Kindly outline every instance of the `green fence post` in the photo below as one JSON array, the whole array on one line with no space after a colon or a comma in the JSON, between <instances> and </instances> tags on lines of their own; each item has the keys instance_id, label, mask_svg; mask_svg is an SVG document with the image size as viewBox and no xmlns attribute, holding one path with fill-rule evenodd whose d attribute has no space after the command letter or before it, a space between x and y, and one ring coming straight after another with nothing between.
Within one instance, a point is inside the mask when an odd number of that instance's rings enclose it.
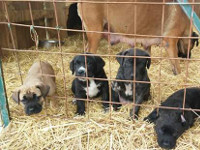
<instances>
[{"instance_id":1,"label":"green fence post","mask_svg":"<svg viewBox=\"0 0 200 150\"><path fill-rule=\"evenodd\" d=\"M1 117L5 128L9 123L9 115L8 104L6 94L4 82L3 76L2 61L0 56L0 58L0 109ZM1 51L1 47L0 46L0 52ZM1 52L0 53L1 56Z\"/></svg>"}]
</instances>

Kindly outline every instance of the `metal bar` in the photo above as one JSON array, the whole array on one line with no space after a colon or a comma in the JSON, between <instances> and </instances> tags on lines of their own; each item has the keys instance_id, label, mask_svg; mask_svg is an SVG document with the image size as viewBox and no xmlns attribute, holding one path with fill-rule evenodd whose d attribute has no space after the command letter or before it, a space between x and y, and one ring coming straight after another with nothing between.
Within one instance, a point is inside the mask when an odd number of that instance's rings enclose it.
<instances>
[{"instance_id":1,"label":"metal bar","mask_svg":"<svg viewBox=\"0 0 200 150\"><path fill-rule=\"evenodd\" d=\"M67 105L68 100L66 81L67 81L65 73L65 70L63 56L63 50L61 46L61 41L60 32L59 23L57 10L55 1L53 1L52 5L53 3L53 6L55 15L55 19L57 30L57 35L59 43L59 47L60 53L61 61L63 76L63 83L65 94L65 112L67 116L68 114L68 103Z\"/></svg>"},{"instance_id":2,"label":"metal bar","mask_svg":"<svg viewBox=\"0 0 200 150\"><path fill-rule=\"evenodd\" d=\"M133 1L135 2L131 1L133 2L129 1L123 1L125 2L121 1L122 2L114 1L100 1L92 0L94 1L80 0L56 0L56 3L64 3L62 2L71 3L78 3L78 2L96 4L129 4L144 5L163 5L170 4L172 3L164 2L166 3L160 2L143 2ZM54 2L54 0L2 0L6 2L7 1L16 2L14 1L19 2L28 2L26 1L31 2ZM189 2L182 2L180 3L184 5L193 4L200 4L199 2L195 3ZM174 3L173 4L178 5L180 4L176 2L172 2Z\"/></svg>"},{"instance_id":3,"label":"metal bar","mask_svg":"<svg viewBox=\"0 0 200 150\"><path fill-rule=\"evenodd\" d=\"M6 95L5 86L3 76L2 61L0 57L0 104L1 110L0 108L1 114L1 118L2 116L3 123L5 127L8 126L9 122L10 122L9 118L9 114L8 103ZM0 50L1 52L1 47Z\"/></svg>"},{"instance_id":4,"label":"metal bar","mask_svg":"<svg viewBox=\"0 0 200 150\"><path fill-rule=\"evenodd\" d=\"M191 19L192 16L193 18L193 23L195 27L199 33L200 35L200 20L196 13L195 14L195 10L194 12L191 6L192 5L186 5L180 4L181 7L189 19ZM182 2L187 3L188 3L188 0L176 0L180 3L184 3ZM193 16L190 15L193 13Z\"/></svg>"}]
</instances>

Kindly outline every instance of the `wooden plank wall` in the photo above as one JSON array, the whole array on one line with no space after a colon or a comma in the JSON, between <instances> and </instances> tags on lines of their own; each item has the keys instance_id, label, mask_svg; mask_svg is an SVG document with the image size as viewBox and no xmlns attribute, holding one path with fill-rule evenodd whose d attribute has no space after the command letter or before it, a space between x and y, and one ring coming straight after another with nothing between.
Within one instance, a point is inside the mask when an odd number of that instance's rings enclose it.
<instances>
[{"instance_id":1,"label":"wooden plank wall","mask_svg":"<svg viewBox=\"0 0 200 150\"><path fill-rule=\"evenodd\" d=\"M45 26L44 22L44 18L46 17L48 21L48 26L52 27L56 27L55 14L52 3L46 3L47 9L48 10L43 10L43 2L31 2L32 11L33 15L34 23L36 25ZM11 22L12 22L31 25L31 19L29 9L28 2L6 2L8 10L9 17ZM30 33L30 28L24 27L15 26L11 26L14 38L14 41L17 49L26 49L34 45L34 43L31 38ZM67 14L68 11L65 3L56 3L58 18L59 26L63 28L66 28ZM8 27L9 26L0 24L0 45L2 45L2 47L7 47L12 48L12 45ZM0 22L7 22L7 21L4 8L0 2ZM46 38L44 29L36 29L39 39L44 39ZM50 35L50 38L54 39L57 38L57 31L55 30L48 30ZM65 38L67 35L67 33L63 31L59 34L61 35L61 40Z\"/></svg>"}]
</instances>

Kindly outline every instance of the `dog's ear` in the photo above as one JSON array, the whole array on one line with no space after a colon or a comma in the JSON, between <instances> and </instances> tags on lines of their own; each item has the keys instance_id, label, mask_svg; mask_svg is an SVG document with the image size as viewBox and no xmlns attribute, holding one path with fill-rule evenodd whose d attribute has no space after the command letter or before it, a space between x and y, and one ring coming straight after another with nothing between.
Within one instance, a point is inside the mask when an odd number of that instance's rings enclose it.
<instances>
[{"instance_id":1,"label":"dog's ear","mask_svg":"<svg viewBox=\"0 0 200 150\"><path fill-rule=\"evenodd\" d=\"M20 102L20 97L19 99L20 91L21 90L18 90L14 91L12 95L12 99L19 104Z\"/></svg>"},{"instance_id":2,"label":"dog's ear","mask_svg":"<svg viewBox=\"0 0 200 150\"><path fill-rule=\"evenodd\" d=\"M97 65L97 69L95 70L100 70L101 69L105 66L105 62L102 58L98 56L94 56L95 61Z\"/></svg>"},{"instance_id":3,"label":"dog's ear","mask_svg":"<svg viewBox=\"0 0 200 150\"><path fill-rule=\"evenodd\" d=\"M74 73L74 58L70 63L70 69L72 72L73 75Z\"/></svg>"},{"instance_id":4,"label":"dog's ear","mask_svg":"<svg viewBox=\"0 0 200 150\"><path fill-rule=\"evenodd\" d=\"M46 98L46 96L47 96L50 89L50 86L48 85L40 84L42 85L37 85L36 88L39 88L41 92L43 97Z\"/></svg>"},{"instance_id":5,"label":"dog's ear","mask_svg":"<svg viewBox=\"0 0 200 150\"><path fill-rule=\"evenodd\" d=\"M194 121L194 117L193 114L194 116L193 112L188 112L190 111L186 112L183 114L181 112L180 117L180 119L182 126L186 127L187 128L188 128L193 125Z\"/></svg>"},{"instance_id":6,"label":"dog's ear","mask_svg":"<svg viewBox=\"0 0 200 150\"><path fill-rule=\"evenodd\" d=\"M195 32L193 32L192 35L192 37L197 37L194 39L192 39L192 42L195 46L195 42L196 42L196 46L200 45L199 44L199 39L195 39L199 37L197 33Z\"/></svg>"},{"instance_id":7,"label":"dog's ear","mask_svg":"<svg viewBox=\"0 0 200 150\"><path fill-rule=\"evenodd\" d=\"M148 116L144 118L144 121L147 121L151 123L154 122L158 119L159 115L158 113L157 115L157 109L154 109Z\"/></svg>"},{"instance_id":8,"label":"dog's ear","mask_svg":"<svg viewBox=\"0 0 200 150\"><path fill-rule=\"evenodd\" d=\"M124 60L124 57L116 57L117 60L120 65L122 65ZM124 50L126 51L123 51L117 54L119 56L125 56L128 52L128 50Z\"/></svg>"},{"instance_id":9,"label":"dog's ear","mask_svg":"<svg viewBox=\"0 0 200 150\"><path fill-rule=\"evenodd\" d=\"M185 126L187 124L186 121L186 120L183 114L180 115L181 121L182 126Z\"/></svg>"}]
</instances>

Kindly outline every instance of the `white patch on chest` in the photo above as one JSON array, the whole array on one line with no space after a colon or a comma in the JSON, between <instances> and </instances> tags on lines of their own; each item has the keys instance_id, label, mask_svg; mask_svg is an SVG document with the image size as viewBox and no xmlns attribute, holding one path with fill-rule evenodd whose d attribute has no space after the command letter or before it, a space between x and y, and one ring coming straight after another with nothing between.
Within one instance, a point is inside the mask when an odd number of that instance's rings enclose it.
<instances>
[{"instance_id":1,"label":"white patch on chest","mask_svg":"<svg viewBox=\"0 0 200 150\"><path fill-rule=\"evenodd\" d=\"M125 84L126 91L125 92L126 96L131 96L133 93L132 89L132 85L130 84Z\"/></svg>"},{"instance_id":2,"label":"white patch on chest","mask_svg":"<svg viewBox=\"0 0 200 150\"><path fill-rule=\"evenodd\" d=\"M92 98L93 97L97 96L98 92L99 94L99 90L98 87L102 84L98 83L100 84L96 84L94 80L92 79L90 80L89 81L89 87L88 88L86 87L83 89L85 90L87 95Z\"/></svg>"}]
</instances>

